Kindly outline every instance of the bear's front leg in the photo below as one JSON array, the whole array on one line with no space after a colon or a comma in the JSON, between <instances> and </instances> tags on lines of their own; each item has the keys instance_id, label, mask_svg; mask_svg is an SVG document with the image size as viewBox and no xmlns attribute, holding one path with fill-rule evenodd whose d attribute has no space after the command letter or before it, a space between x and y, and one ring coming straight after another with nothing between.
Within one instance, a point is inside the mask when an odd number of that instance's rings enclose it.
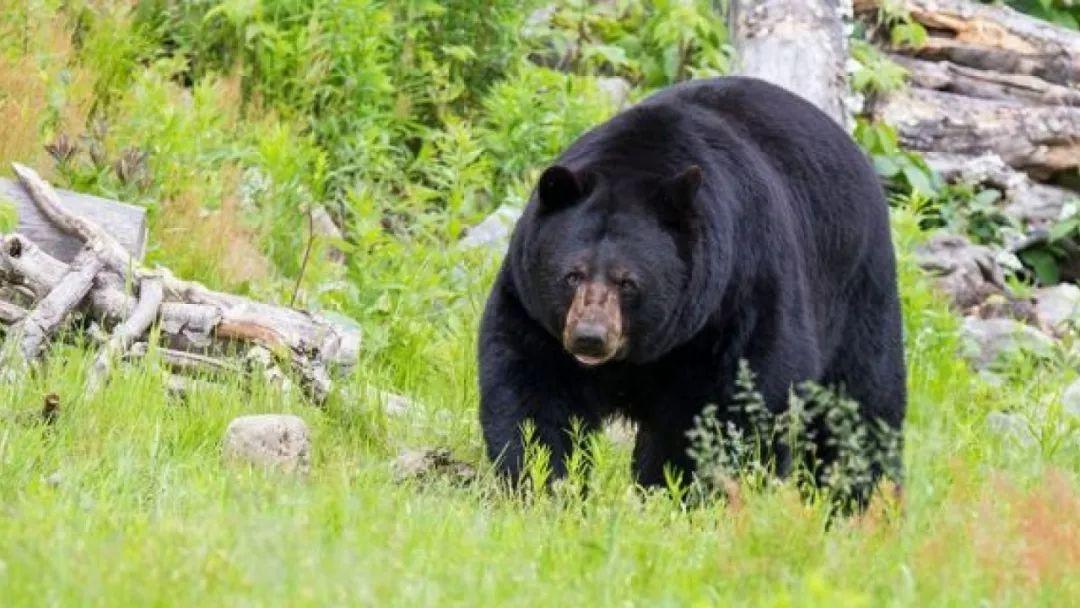
<instances>
[{"instance_id":1,"label":"bear's front leg","mask_svg":"<svg viewBox=\"0 0 1080 608\"><path fill-rule=\"evenodd\" d=\"M583 381L570 358L551 337L524 318L516 306L502 305L506 301L498 297L489 308L481 327L479 349L480 419L487 454L499 470L516 484L521 477L525 451L523 427L528 421L534 428L532 440L550 451L551 480L562 478L566 473L566 462L574 448L571 433L575 419L579 422L579 428L587 433L599 428L600 418L585 405Z\"/></svg>"},{"instance_id":2,"label":"bear's front leg","mask_svg":"<svg viewBox=\"0 0 1080 608\"><path fill-rule=\"evenodd\" d=\"M498 470L509 477L515 484L519 481L524 463L525 442L524 429L527 422L533 426L532 442L549 449L552 480L562 478L566 473L566 462L574 446L571 435L574 419L579 419L582 430L593 431L598 425L573 407L564 387L569 381L507 349L493 349L487 353L490 359L481 371L480 420L488 457L495 463Z\"/></svg>"},{"instance_id":3,"label":"bear's front leg","mask_svg":"<svg viewBox=\"0 0 1080 608\"><path fill-rule=\"evenodd\" d=\"M647 423L639 424L631 461L632 474L635 482L645 488L665 487L667 483L665 469L669 470L680 484L688 483L694 471L694 465L687 451L689 442L685 435L673 434L651 426Z\"/></svg>"}]
</instances>

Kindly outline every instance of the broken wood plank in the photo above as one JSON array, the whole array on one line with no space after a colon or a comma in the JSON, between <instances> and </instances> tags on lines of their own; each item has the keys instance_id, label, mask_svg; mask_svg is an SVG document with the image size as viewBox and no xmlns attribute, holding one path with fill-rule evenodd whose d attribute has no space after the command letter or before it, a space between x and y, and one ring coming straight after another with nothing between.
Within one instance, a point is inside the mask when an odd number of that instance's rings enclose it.
<instances>
[{"instance_id":1,"label":"broken wood plank","mask_svg":"<svg viewBox=\"0 0 1080 608\"><path fill-rule=\"evenodd\" d=\"M147 234L146 212L142 208L106 199L63 190L56 190L57 195L65 208L84 217L92 217L130 254L137 260L141 260L145 253ZM15 204L19 219L17 231L36 243L41 249L60 261L70 263L82 248L84 242L56 225L37 206L30 195L18 181L0 178L0 198L8 198Z\"/></svg>"}]
</instances>

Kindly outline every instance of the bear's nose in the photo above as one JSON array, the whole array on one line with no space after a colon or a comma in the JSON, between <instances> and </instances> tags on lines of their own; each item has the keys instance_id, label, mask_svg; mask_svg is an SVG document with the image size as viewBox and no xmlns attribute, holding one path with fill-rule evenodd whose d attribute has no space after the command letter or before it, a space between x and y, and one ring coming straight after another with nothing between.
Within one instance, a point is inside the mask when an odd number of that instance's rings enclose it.
<instances>
[{"instance_id":1,"label":"bear's nose","mask_svg":"<svg viewBox=\"0 0 1080 608\"><path fill-rule=\"evenodd\" d=\"M605 327L598 323L579 323L575 328L573 334L572 349L574 353L592 356L599 356L606 353L606 336L607 332Z\"/></svg>"}]
</instances>

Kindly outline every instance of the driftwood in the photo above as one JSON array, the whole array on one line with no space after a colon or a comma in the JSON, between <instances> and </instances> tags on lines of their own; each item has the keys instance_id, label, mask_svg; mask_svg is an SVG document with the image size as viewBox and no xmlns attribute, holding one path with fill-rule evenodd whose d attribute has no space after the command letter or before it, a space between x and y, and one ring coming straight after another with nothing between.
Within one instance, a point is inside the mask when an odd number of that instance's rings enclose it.
<instances>
[{"instance_id":1,"label":"driftwood","mask_svg":"<svg viewBox=\"0 0 1080 608\"><path fill-rule=\"evenodd\" d=\"M106 199L58 189L56 193L66 210L83 217L92 217L98 225L107 227L110 235L137 260L142 260L145 251L147 232L146 212L142 208ZM10 199L15 205L19 220L16 231L35 243L44 251L63 262L70 263L83 247L83 240L59 227L44 214L31 196L18 181L0 178L0 198Z\"/></svg>"},{"instance_id":2,"label":"driftwood","mask_svg":"<svg viewBox=\"0 0 1080 608\"><path fill-rule=\"evenodd\" d=\"M101 350L88 378L88 389L95 390L106 381L113 361L122 355L156 323L169 360L201 361L204 365L174 366L183 369L235 368L219 358L256 349L281 362L299 376L301 386L317 401L325 398L331 387L330 370L346 370L356 363L360 344L359 331L316 315L210 290L200 284L175 278L165 270L144 268L128 249L97 224L69 210L55 191L30 168L14 165L21 183L43 216L60 229L83 241L83 248L70 265L47 252L26 236L18 233L0 236L0 285L28 292L37 305L26 311L16 302L7 302L0 310L0 320L10 326L6 341L20 340L22 354L31 361L64 319L76 313L114 330Z\"/></svg>"},{"instance_id":3,"label":"driftwood","mask_svg":"<svg viewBox=\"0 0 1080 608\"><path fill-rule=\"evenodd\" d=\"M50 336L55 332L69 312L83 299L90 290L94 277L102 268L102 263L91 250L87 249L78 255L63 276L24 318L15 327L9 334L4 348L7 355L17 354L21 356L10 363L33 360L40 354ZM10 251L22 249L15 243L10 248L5 246L5 254L10 255Z\"/></svg>"},{"instance_id":4,"label":"driftwood","mask_svg":"<svg viewBox=\"0 0 1080 608\"><path fill-rule=\"evenodd\" d=\"M766 80L804 97L845 126L849 126L849 114L846 108L846 75L847 47L843 19L851 14L851 0L733 0L729 12L729 27L735 52L737 73Z\"/></svg>"},{"instance_id":5,"label":"driftwood","mask_svg":"<svg viewBox=\"0 0 1080 608\"><path fill-rule=\"evenodd\" d=\"M111 337L98 354L88 376L88 392L95 392L107 378L114 358L125 350L138 338L147 332L156 318L161 307L163 299L161 279L149 278L140 282L138 301L127 318L116 327Z\"/></svg>"},{"instance_id":6,"label":"driftwood","mask_svg":"<svg viewBox=\"0 0 1080 608\"><path fill-rule=\"evenodd\" d=\"M2 301L0 301L0 323L9 325L17 323L25 317L28 311L17 305Z\"/></svg>"}]
</instances>

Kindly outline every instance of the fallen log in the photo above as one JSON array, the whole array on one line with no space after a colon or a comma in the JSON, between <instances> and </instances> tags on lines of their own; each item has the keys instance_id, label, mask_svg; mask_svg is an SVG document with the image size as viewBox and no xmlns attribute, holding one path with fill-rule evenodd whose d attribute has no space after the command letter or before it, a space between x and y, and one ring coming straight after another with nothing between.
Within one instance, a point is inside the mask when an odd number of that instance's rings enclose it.
<instances>
[{"instance_id":1,"label":"fallen log","mask_svg":"<svg viewBox=\"0 0 1080 608\"><path fill-rule=\"evenodd\" d=\"M1030 104L1049 105L1080 106L1080 89L1052 83L1034 76L1001 72L990 70L981 70L947 61L928 61L894 53L889 55L890 59L907 70L909 83L917 87L979 98L1016 101Z\"/></svg>"},{"instance_id":2,"label":"fallen log","mask_svg":"<svg viewBox=\"0 0 1080 608\"><path fill-rule=\"evenodd\" d=\"M1038 179L1049 179L1060 173L1080 167L1080 107L1032 105L1011 101L982 99L918 88L910 88L880 97L874 108L875 117L894 127L902 143L916 150L979 156L989 151L995 153L1011 166L1025 171Z\"/></svg>"},{"instance_id":3,"label":"fallen log","mask_svg":"<svg viewBox=\"0 0 1080 608\"><path fill-rule=\"evenodd\" d=\"M25 309L17 305L2 301L0 301L0 324L6 324L10 325L16 323L26 316L27 312Z\"/></svg>"},{"instance_id":4,"label":"fallen log","mask_svg":"<svg viewBox=\"0 0 1080 608\"><path fill-rule=\"evenodd\" d=\"M928 59L943 60L979 69L1034 76L1053 83L1071 85L1080 80L1080 36L1075 32L1040 19L1035 19L1005 6L987 5L969 0L854 0L855 13L865 18L875 19L885 3L892 13L903 12L925 27L929 35L925 43L916 48L904 48L904 52Z\"/></svg>"},{"instance_id":5,"label":"fallen log","mask_svg":"<svg viewBox=\"0 0 1080 608\"><path fill-rule=\"evenodd\" d=\"M161 307L163 296L161 281L157 279L147 279L140 283L138 300L131 313L114 331L112 336L97 356L88 376L87 387L88 393L93 393L107 380L113 359L125 350L138 338L149 330Z\"/></svg>"},{"instance_id":6,"label":"fallen log","mask_svg":"<svg viewBox=\"0 0 1080 608\"><path fill-rule=\"evenodd\" d=\"M112 360L145 334L152 323L158 324L166 347L198 354L226 356L261 346L300 376L300 383L315 400L322 401L331 388L330 369L346 371L357 361L360 343L359 331L314 314L213 291L200 284L177 279L163 269L147 270L116 240L95 223L68 210L55 191L31 169L16 165L16 174L43 215L66 232L83 240L85 249L77 258L79 265L64 263L21 234L0 235L0 286L27 291L39 305L25 315L14 302L8 302L0 319L13 318L28 326L41 327L35 344L42 345L61 319L76 310L105 327L117 328L99 356L89 381L90 388L97 388L106 378ZM25 346L22 351L31 360L41 348ZM43 303L50 306L44 312L34 313ZM66 297L52 296L62 286ZM13 335L26 332L7 332L9 341ZM128 292L133 287L139 298Z\"/></svg>"},{"instance_id":7,"label":"fallen log","mask_svg":"<svg viewBox=\"0 0 1080 608\"><path fill-rule=\"evenodd\" d=\"M916 151L976 157L995 153L1010 167L1041 181L1054 180L1080 167L1080 34L1000 5L990 5L968 0L855 0L855 13L875 30L885 16L904 14L927 30L926 40L917 45L893 45L884 31L877 31L876 41L890 53L889 57L907 71L909 86L904 90L878 96L867 112L870 116L895 127L903 144Z\"/></svg>"},{"instance_id":8,"label":"fallen log","mask_svg":"<svg viewBox=\"0 0 1080 608\"><path fill-rule=\"evenodd\" d=\"M75 258L65 273L53 287L15 327L8 335L4 345L4 352L7 359L5 367L12 366L35 359L41 352L49 338L89 291L94 277L101 269L103 265L90 249L86 249Z\"/></svg>"}]
</instances>

